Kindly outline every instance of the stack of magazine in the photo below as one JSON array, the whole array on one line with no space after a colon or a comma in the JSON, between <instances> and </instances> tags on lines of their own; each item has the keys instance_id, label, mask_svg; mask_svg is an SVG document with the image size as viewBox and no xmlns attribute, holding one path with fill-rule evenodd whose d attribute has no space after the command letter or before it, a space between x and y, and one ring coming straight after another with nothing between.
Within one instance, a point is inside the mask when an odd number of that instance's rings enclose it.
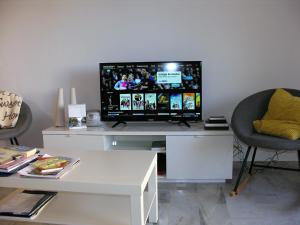
<instances>
[{"instance_id":1,"label":"stack of magazine","mask_svg":"<svg viewBox=\"0 0 300 225\"><path fill-rule=\"evenodd\" d=\"M14 173L22 168L27 165L38 157L37 152L38 154L38 150L35 148L28 147L24 146L11 145L11 146L0 147L0 174L2 175Z\"/></svg>"},{"instance_id":2,"label":"stack of magazine","mask_svg":"<svg viewBox=\"0 0 300 225\"><path fill-rule=\"evenodd\" d=\"M13 192L5 197L0 201L0 220L1 216L16 217L20 217L34 219L50 201L57 193L57 192L38 191L28 190L17 189L17 190Z\"/></svg>"},{"instance_id":3,"label":"stack of magazine","mask_svg":"<svg viewBox=\"0 0 300 225\"><path fill-rule=\"evenodd\" d=\"M79 158L73 158L62 156L51 156L46 154L42 156L41 156L34 162L30 164L26 167L19 171L17 172L22 176L27 177L44 178L48 178L57 179L61 177L71 170L80 160Z\"/></svg>"},{"instance_id":4,"label":"stack of magazine","mask_svg":"<svg viewBox=\"0 0 300 225\"><path fill-rule=\"evenodd\" d=\"M205 121L204 126L204 128L207 130L227 130L229 129L229 125L225 117L226 116L211 116Z\"/></svg>"}]
</instances>

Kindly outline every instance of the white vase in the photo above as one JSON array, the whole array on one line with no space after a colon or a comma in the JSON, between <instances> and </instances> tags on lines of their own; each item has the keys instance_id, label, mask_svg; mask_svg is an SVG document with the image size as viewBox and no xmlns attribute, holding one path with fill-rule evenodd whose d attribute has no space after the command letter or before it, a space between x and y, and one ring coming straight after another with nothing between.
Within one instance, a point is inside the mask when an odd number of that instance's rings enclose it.
<instances>
[{"instance_id":1,"label":"white vase","mask_svg":"<svg viewBox=\"0 0 300 225\"><path fill-rule=\"evenodd\" d=\"M64 101L64 97L63 88L59 88L58 91L57 105L56 109L56 113L55 126L58 127L64 127L65 125L65 112Z\"/></svg>"},{"instance_id":2,"label":"white vase","mask_svg":"<svg viewBox=\"0 0 300 225\"><path fill-rule=\"evenodd\" d=\"M75 88L71 88L70 99L70 104L77 104L76 97L76 89Z\"/></svg>"}]
</instances>

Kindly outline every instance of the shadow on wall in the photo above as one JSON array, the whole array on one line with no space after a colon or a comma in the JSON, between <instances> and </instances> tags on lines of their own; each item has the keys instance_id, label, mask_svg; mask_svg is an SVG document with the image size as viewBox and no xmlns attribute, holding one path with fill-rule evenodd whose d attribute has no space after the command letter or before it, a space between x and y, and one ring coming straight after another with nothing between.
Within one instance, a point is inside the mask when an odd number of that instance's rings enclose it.
<instances>
[{"instance_id":1,"label":"shadow on wall","mask_svg":"<svg viewBox=\"0 0 300 225\"><path fill-rule=\"evenodd\" d=\"M58 88L62 87L64 90L64 95L65 115L67 115L67 107L70 102L70 93L71 87L75 87L76 89L77 104L86 104L87 109L100 109L100 82L98 69L98 65L96 62L92 69L89 68L87 69L82 68L74 70L70 70L68 75L65 76L69 78L63 85L57 84L56 83L57 87L45 90L45 89L40 93L32 93L36 96L39 96L39 101L34 101L31 99L24 99L31 109L32 113L33 119L31 126L28 131L19 138L20 144L30 146L43 147L42 132L45 129L55 125L55 119L57 102ZM43 108L36 102L44 102L47 101L47 105Z\"/></svg>"},{"instance_id":2,"label":"shadow on wall","mask_svg":"<svg viewBox=\"0 0 300 225\"><path fill-rule=\"evenodd\" d=\"M228 122L230 122L232 113L235 106L235 101L231 99L227 98L226 99L222 98L223 99L213 101L213 104L208 104L210 103L203 102L203 120L208 118L210 116L217 116L224 115L227 119Z\"/></svg>"},{"instance_id":3,"label":"shadow on wall","mask_svg":"<svg viewBox=\"0 0 300 225\"><path fill-rule=\"evenodd\" d=\"M25 99L26 103L28 104L31 109L32 113L32 123L30 127L19 139L19 143L22 145L39 147L43 147L42 132L42 130L51 126L54 124L54 120L53 109L48 112L37 104L29 99ZM54 104L48 104L52 106ZM49 102L52 102L52 98L51 101Z\"/></svg>"},{"instance_id":4,"label":"shadow on wall","mask_svg":"<svg viewBox=\"0 0 300 225\"><path fill-rule=\"evenodd\" d=\"M78 69L75 71L70 71L71 75L69 76L70 78L69 86L64 88L65 90L65 104L66 106L71 103L70 102L70 91L72 87L76 87L76 92L77 104L86 104L86 106L87 110L92 109L100 109L100 77L99 73L98 64L94 64L96 65L92 68L94 69L87 68L89 69Z\"/></svg>"}]
</instances>

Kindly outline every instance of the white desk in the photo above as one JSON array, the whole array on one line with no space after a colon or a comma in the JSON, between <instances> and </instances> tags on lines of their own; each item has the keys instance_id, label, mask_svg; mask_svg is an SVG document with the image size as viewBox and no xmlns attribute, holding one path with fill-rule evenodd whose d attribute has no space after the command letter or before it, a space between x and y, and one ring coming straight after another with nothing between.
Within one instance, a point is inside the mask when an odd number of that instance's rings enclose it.
<instances>
[{"instance_id":1,"label":"white desk","mask_svg":"<svg viewBox=\"0 0 300 225\"><path fill-rule=\"evenodd\" d=\"M0 187L20 188L40 190L57 191L58 194L33 222L38 222L56 224L79 225L130 225L140 225L145 224L148 217L150 222L156 223L158 219L157 186L157 173L156 154L152 152L140 151L141 152L123 151L89 151L88 153L79 151L74 151L69 153L74 157L80 157L81 161L76 167L62 178L57 180L45 179L23 178L17 175L0 178ZM4 219L30 221L29 219L6 217ZM60 153L48 152L51 154L56 154L60 155Z\"/></svg>"}]
</instances>

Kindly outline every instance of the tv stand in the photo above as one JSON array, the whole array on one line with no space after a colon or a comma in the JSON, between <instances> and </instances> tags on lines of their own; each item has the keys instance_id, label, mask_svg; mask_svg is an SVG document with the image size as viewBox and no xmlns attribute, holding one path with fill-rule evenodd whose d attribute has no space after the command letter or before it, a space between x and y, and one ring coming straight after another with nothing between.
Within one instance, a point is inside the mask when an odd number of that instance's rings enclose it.
<instances>
[{"instance_id":1,"label":"tv stand","mask_svg":"<svg viewBox=\"0 0 300 225\"><path fill-rule=\"evenodd\" d=\"M135 122L127 126L120 126L112 128L113 122L103 123L101 127L89 127L86 129L69 130L68 128L56 127L49 128L43 131L44 148L59 150L63 152L68 151L74 151L74 149L79 149L87 153L90 151L112 151L117 150L156 151L161 160L157 163L161 165L165 161L166 172L164 177L160 178L160 181L175 182L223 182L227 179L232 179L233 149L233 134L231 130L204 130L203 123L199 122L195 123L190 123L190 128L184 125L179 126L172 123L160 122L152 122L145 123L139 122ZM160 142L165 143L165 148L157 148L153 147L153 142Z\"/></svg>"},{"instance_id":2,"label":"tv stand","mask_svg":"<svg viewBox=\"0 0 300 225\"><path fill-rule=\"evenodd\" d=\"M189 123L185 120L181 120L178 122L178 126L179 125L182 123L188 127L189 129L191 127Z\"/></svg>"},{"instance_id":3,"label":"tv stand","mask_svg":"<svg viewBox=\"0 0 300 225\"><path fill-rule=\"evenodd\" d=\"M125 121L117 121L116 123L112 125L112 129L113 128L119 125L120 124L128 125L127 124Z\"/></svg>"}]
</instances>

